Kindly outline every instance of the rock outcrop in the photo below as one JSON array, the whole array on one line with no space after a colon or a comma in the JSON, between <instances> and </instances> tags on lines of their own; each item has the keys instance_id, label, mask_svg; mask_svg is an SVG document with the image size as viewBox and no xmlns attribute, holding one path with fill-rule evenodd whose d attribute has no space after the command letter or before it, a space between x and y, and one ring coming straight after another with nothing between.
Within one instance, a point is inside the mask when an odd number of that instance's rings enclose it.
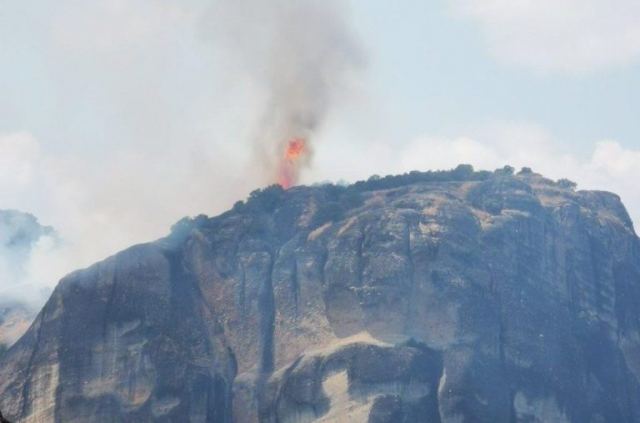
<instances>
[{"instance_id":1,"label":"rock outcrop","mask_svg":"<svg viewBox=\"0 0 640 423\"><path fill-rule=\"evenodd\" d=\"M35 313L33 312L23 304L14 302L0 304L0 355L21 336L26 332L35 317Z\"/></svg>"},{"instance_id":2,"label":"rock outcrop","mask_svg":"<svg viewBox=\"0 0 640 423\"><path fill-rule=\"evenodd\" d=\"M606 192L578 191L568 182L555 183L527 170L514 175L510 167L490 174L462 166L451 172L414 173L396 177L376 178L347 187L329 185L282 190L275 186L256 193L219 217L186 219L176 224L168 238L132 248L62 280L28 332L0 360L0 409L11 419L22 422L356 422L552 422L557 423L640 422L640 242L619 197Z\"/></svg>"}]
</instances>

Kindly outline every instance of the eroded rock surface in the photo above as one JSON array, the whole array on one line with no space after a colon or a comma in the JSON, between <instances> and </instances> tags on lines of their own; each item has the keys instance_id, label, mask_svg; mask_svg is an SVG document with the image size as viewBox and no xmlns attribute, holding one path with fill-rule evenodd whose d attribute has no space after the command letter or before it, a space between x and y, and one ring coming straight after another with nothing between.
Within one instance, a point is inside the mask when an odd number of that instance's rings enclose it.
<instances>
[{"instance_id":1,"label":"eroded rock surface","mask_svg":"<svg viewBox=\"0 0 640 423\"><path fill-rule=\"evenodd\" d=\"M555 183L529 171L514 175L508 168L491 174L461 167L453 171L377 179L347 187L328 186L266 189L218 217L181 220L166 239L135 247L63 279L31 329L0 360L0 407L8 417L23 422L314 422L640 422L640 243L619 197L605 192L574 191L570 183Z\"/></svg>"},{"instance_id":2,"label":"eroded rock surface","mask_svg":"<svg viewBox=\"0 0 640 423\"><path fill-rule=\"evenodd\" d=\"M20 303L12 302L0 303L0 356L3 348L6 349L24 334L32 322L35 315L28 307Z\"/></svg>"}]
</instances>

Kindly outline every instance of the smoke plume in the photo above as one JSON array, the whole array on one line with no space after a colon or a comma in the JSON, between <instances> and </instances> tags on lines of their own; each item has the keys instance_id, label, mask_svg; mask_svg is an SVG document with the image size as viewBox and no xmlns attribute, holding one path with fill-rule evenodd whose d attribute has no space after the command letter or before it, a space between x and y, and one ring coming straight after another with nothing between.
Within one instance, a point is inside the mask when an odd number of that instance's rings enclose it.
<instances>
[{"instance_id":1,"label":"smoke plume","mask_svg":"<svg viewBox=\"0 0 640 423\"><path fill-rule=\"evenodd\" d=\"M343 4L336 0L278 0L266 2L259 0L218 0L211 14L216 40L235 57L242 70L247 72L264 92L264 99L253 137L256 145L254 162L264 173L265 182L276 182L287 188L298 181L300 171L311 163L314 138L334 104L349 92L357 72L363 65L363 54L347 21Z\"/></svg>"},{"instance_id":2,"label":"smoke plume","mask_svg":"<svg viewBox=\"0 0 640 423\"><path fill-rule=\"evenodd\" d=\"M50 236L41 236L17 261L14 248L0 247L0 302L21 302L37 310L62 276L75 269L85 267L135 243L164 237L171 225L186 215L218 214L261 184L279 182L288 187L296 181L302 168L310 164L317 135L332 108L345 98L364 59L347 23L347 14L339 1L279 0L216 0L178 2L97 0L80 4L71 0L60 0L50 14L42 15L42 8L7 5L7 19L25 27L36 25L41 31L4 31L0 40L8 46L31 46L36 56L49 58L43 67L23 55L0 57L10 88L0 96L0 115L5 123L0 136L0 209L15 209L33 213L42 222L53 226L64 242L55 243ZM44 81L45 89L27 82L33 78ZM6 231L0 226L0 244Z\"/></svg>"},{"instance_id":3,"label":"smoke plume","mask_svg":"<svg viewBox=\"0 0 640 423\"><path fill-rule=\"evenodd\" d=\"M37 263L38 258L43 254L47 254L59 245L58 237L54 230L50 227L40 225L37 219L32 215L13 210L0 210L0 306L15 302L25 303L29 306L38 306L50 294L47 289L42 287L42 283L36 280L38 276L33 270Z\"/></svg>"}]
</instances>

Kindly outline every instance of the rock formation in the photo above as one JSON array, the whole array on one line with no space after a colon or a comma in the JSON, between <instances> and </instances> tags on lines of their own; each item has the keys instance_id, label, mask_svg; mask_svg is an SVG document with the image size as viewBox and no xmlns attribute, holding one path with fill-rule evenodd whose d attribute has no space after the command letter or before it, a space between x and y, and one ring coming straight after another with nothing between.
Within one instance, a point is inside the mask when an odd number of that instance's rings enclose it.
<instances>
[{"instance_id":1,"label":"rock formation","mask_svg":"<svg viewBox=\"0 0 640 423\"><path fill-rule=\"evenodd\" d=\"M130 248L89 268L69 274L60 283L28 332L0 360L0 407L8 418L21 422L348 422L552 422L557 423L640 422L640 242L618 196L606 192L578 191L567 181L556 183L526 169L515 175L510 167L492 173L461 166L450 172L413 173L395 177L375 178L346 187L327 185L283 190L275 186L252 194L248 200L216 218L199 217L180 221L166 239Z\"/></svg>"},{"instance_id":2,"label":"rock formation","mask_svg":"<svg viewBox=\"0 0 640 423\"><path fill-rule=\"evenodd\" d=\"M32 311L23 304L14 302L9 302L0 304L0 355L21 336L25 333L34 319L35 315Z\"/></svg>"}]
</instances>

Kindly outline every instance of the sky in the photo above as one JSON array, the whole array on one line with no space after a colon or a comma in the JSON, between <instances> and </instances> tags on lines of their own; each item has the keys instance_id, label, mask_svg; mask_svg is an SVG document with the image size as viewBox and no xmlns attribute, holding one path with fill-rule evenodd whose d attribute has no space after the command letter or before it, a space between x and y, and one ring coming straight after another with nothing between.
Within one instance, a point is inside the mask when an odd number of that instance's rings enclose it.
<instances>
[{"instance_id":1,"label":"sky","mask_svg":"<svg viewBox=\"0 0 640 423\"><path fill-rule=\"evenodd\" d=\"M7 281L0 295L30 295L54 284L61 276L132 245L166 236L171 225L185 215L219 214L253 190L270 183L261 171L260 133L273 98L274 75L287 82L290 68L321 79L331 95L321 99L322 117L313 128L313 157L300 175L302 183L356 180L413 170L444 169L464 163L491 170L506 165L527 166L551 178L570 178L582 189L604 189L620 194L636 224L640 225L640 191L635 187L640 167L640 3L635 0L331 0L273 0L271 4L255 0L44 0L7 0L0 3L0 207L31 212L65 238L64 247L39 246L33 256L31 276L24 281ZM316 48L344 54L328 69L334 73L327 79L312 66ZM265 46L279 27L279 44ZM299 14L284 14L292 4L301 5ZM302 100L319 96L316 90L303 91Z\"/></svg>"}]
</instances>

